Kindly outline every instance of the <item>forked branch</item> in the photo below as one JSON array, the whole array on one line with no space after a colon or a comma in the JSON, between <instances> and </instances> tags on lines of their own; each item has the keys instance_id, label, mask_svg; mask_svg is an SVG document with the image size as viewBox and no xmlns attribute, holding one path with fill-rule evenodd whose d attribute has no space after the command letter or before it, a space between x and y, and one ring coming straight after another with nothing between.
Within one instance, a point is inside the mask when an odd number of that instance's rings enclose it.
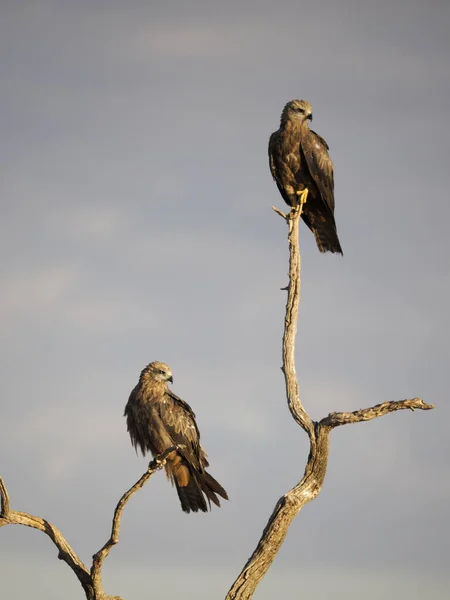
<instances>
[{"instance_id":1,"label":"forked branch","mask_svg":"<svg viewBox=\"0 0 450 600\"><path fill-rule=\"evenodd\" d=\"M109 596L104 593L101 575L101 570L105 559L108 555L113 545L118 544L122 513L128 501L150 478L155 472L163 467L169 454L181 448L181 446L172 446L151 461L146 472L141 477L122 497L116 507L113 517L111 535L109 539L101 549L94 555L91 570L89 571L68 543L62 533L53 525L44 519L25 513L11 510L9 496L7 489L2 478L0 476L0 499L1 503L0 522L0 527L10 524L23 525L37 529L47 534L58 549L58 558L64 561L76 575L84 590L88 600L122 600L117 596Z\"/></svg>"},{"instance_id":2,"label":"forked branch","mask_svg":"<svg viewBox=\"0 0 450 600\"><path fill-rule=\"evenodd\" d=\"M282 544L292 521L305 504L316 498L320 491L325 477L328 460L329 446L329 435L332 429L340 425L364 421L379 417L391 412L404 409L415 409L428 410L434 408L420 399L386 402L373 407L349 413L332 413L319 422L314 422L304 408L299 396L299 390L295 367L295 343L300 295L300 270L301 266L298 236L299 221L302 210L302 202L299 208L294 209L287 215L273 206L275 212L284 218L288 225L289 263L289 280L283 340L283 364L282 368L285 378L287 401L292 416L308 435L310 443L310 452L303 477L297 485L279 499L258 543L256 548L226 596L226 600L249 600L272 563Z\"/></svg>"}]
</instances>

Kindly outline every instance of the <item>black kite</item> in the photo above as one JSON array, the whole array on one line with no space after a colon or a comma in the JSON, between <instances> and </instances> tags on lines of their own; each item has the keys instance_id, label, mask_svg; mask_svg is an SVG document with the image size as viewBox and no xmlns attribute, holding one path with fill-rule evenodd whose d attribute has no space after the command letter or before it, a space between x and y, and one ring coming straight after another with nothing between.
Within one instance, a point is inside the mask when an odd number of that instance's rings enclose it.
<instances>
[{"instance_id":1,"label":"black kite","mask_svg":"<svg viewBox=\"0 0 450 600\"><path fill-rule=\"evenodd\" d=\"M211 503L221 506L217 495L228 500L227 491L204 469L209 465L207 455L200 443L200 435L195 419L195 414L188 404L168 389L168 382L173 382L172 372L169 366L160 362L152 362L143 369L138 383L131 393L124 414L127 419L127 428L136 451L138 446L144 456L149 450L154 457L174 445L181 445L185 447L169 456L165 466L167 477L176 487L183 511L187 513L201 511L206 512Z\"/></svg>"},{"instance_id":2,"label":"black kite","mask_svg":"<svg viewBox=\"0 0 450 600\"><path fill-rule=\"evenodd\" d=\"M291 100L283 109L279 130L271 135L269 143L269 157L271 173L284 200L292 208L304 203L302 210L302 219L314 234L318 248L322 252L342 253L337 233L334 215L334 187L333 164L328 153L329 147L323 138L309 128L308 122L312 119L312 106L304 100Z\"/></svg>"}]
</instances>

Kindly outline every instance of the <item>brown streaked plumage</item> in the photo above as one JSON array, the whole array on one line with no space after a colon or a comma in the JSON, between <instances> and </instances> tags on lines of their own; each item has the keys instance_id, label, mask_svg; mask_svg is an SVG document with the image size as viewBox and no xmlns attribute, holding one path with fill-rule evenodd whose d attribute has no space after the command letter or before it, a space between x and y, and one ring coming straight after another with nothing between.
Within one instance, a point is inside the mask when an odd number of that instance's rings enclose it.
<instances>
[{"instance_id":1,"label":"brown streaked plumage","mask_svg":"<svg viewBox=\"0 0 450 600\"><path fill-rule=\"evenodd\" d=\"M187 403L168 389L168 381L173 383L172 372L169 366L164 363L156 361L147 365L141 372L139 382L131 393L124 414L127 420L127 427L132 443L136 449L140 449L144 456L149 450L154 457L173 445L184 445L183 449L168 456L165 468L167 476L176 487L183 511L187 513L201 511L206 512L212 501L216 505L221 506L217 495L228 500L227 491L204 469L209 465L207 455L200 443L200 435L195 419L195 414Z\"/></svg>"},{"instance_id":2,"label":"brown streaked plumage","mask_svg":"<svg viewBox=\"0 0 450 600\"><path fill-rule=\"evenodd\" d=\"M271 135L269 142L269 158L271 173L284 200L291 208L299 205L299 193L307 187L308 191L307 200L303 207L302 219L314 234L318 248L322 252L343 253L338 238L334 216L334 183L333 164L328 153L329 147L322 137L310 129L308 123L312 118L312 106L304 100L292 100L285 105L281 117L280 128Z\"/></svg>"}]
</instances>

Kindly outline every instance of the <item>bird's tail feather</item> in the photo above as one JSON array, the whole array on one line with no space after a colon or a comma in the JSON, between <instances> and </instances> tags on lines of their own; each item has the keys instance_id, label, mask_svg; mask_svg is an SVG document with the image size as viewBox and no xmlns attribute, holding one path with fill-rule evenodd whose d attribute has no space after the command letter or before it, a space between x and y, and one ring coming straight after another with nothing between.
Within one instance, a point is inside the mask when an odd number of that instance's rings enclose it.
<instances>
[{"instance_id":1,"label":"bird's tail feather","mask_svg":"<svg viewBox=\"0 0 450 600\"><path fill-rule=\"evenodd\" d=\"M228 500L228 496L225 490L208 472L204 471L200 476L200 486L203 492L208 498L211 501L218 506L220 506L220 502L216 495L218 495L224 499Z\"/></svg>"},{"instance_id":2,"label":"bird's tail feather","mask_svg":"<svg viewBox=\"0 0 450 600\"><path fill-rule=\"evenodd\" d=\"M305 222L314 234L317 246L321 252L339 253L343 256L343 252L339 240L334 220L329 217L324 221L320 218L316 218L312 221L307 214L302 215Z\"/></svg>"},{"instance_id":3,"label":"bird's tail feather","mask_svg":"<svg viewBox=\"0 0 450 600\"><path fill-rule=\"evenodd\" d=\"M212 502L216 505L220 507L220 502L217 496L218 495L225 499L228 499L227 491L209 474L205 471L201 473L192 469L190 472L190 476L188 484L184 486L181 485L175 480L176 487L183 511L188 513L201 511L206 513Z\"/></svg>"}]
</instances>

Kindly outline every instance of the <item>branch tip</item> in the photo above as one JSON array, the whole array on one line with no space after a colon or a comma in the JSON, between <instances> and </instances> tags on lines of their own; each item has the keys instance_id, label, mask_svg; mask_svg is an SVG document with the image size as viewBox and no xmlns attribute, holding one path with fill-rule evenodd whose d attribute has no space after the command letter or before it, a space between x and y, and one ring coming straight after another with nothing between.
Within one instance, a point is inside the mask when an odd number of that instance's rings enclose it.
<instances>
[{"instance_id":1,"label":"branch tip","mask_svg":"<svg viewBox=\"0 0 450 600\"><path fill-rule=\"evenodd\" d=\"M396 401L388 401L368 408L350 412L337 412L331 413L326 417L320 421L321 425L327 426L332 428L347 424L361 422L371 420L375 418L381 417L391 412L408 409L414 412L416 410L432 410L435 406L425 402L419 398L413 398L415 399Z\"/></svg>"},{"instance_id":2,"label":"branch tip","mask_svg":"<svg viewBox=\"0 0 450 600\"><path fill-rule=\"evenodd\" d=\"M8 492L5 484L2 477L0 475L0 517L7 519L10 511L10 501Z\"/></svg>"},{"instance_id":3,"label":"branch tip","mask_svg":"<svg viewBox=\"0 0 450 600\"><path fill-rule=\"evenodd\" d=\"M274 206L272 206L272 209L280 216L286 221L288 221L288 215L287 215L281 211L281 210Z\"/></svg>"}]
</instances>

